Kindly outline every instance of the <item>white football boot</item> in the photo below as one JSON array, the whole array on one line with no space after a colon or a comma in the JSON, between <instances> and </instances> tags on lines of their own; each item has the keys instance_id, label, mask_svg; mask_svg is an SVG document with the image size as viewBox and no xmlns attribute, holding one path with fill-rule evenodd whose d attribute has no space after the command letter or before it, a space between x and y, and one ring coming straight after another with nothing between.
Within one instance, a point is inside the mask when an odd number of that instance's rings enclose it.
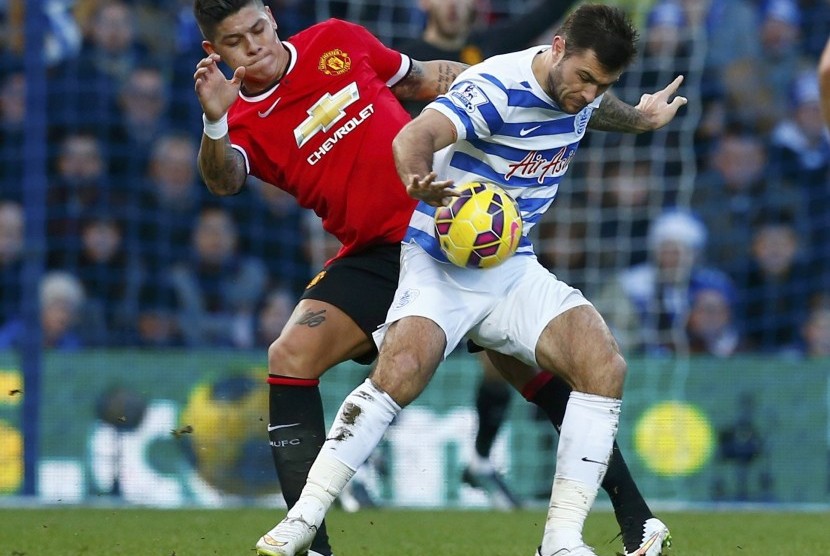
<instances>
[{"instance_id":1,"label":"white football boot","mask_svg":"<svg viewBox=\"0 0 830 556\"><path fill-rule=\"evenodd\" d=\"M311 497L296 504L282 521L260 538L256 545L256 554L260 556L307 556L312 542L318 530L318 524L322 522L325 512L322 503Z\"/></svg>"},{"instance_id":2,"label":"white football boot","mask_svg":"<svg viewBox=\"0 0 830 556\"><path fill-rule=\"evenodd\" d=\"M671 535L669 529L663 522L656 518L650 518L644 523L642 542L636 551L630 552L625 552L623 556L662 556L666 554L672 543Z\"/></svg>"}]
</instances>

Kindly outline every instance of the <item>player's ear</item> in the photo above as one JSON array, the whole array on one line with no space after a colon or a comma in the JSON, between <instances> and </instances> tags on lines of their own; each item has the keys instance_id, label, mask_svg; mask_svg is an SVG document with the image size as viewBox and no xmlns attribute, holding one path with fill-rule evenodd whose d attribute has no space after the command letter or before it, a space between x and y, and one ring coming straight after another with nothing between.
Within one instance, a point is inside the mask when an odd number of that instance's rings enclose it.
<instances>
[{"instance_id":1,"label":"player's ear","mask_svg":"<svg viewBox=\"0 0 830 556\"><path fill-rule=\"evenodd\" d=\"M278 28L278 25L273 14L268 6L265 6L264 9L270 21L271 25L274 28L275 32Z\"/></svg>"},{"instance_id":2,"label":"player's ear","mask_svg":"<svg viewBox=\"0 0 830 556\"><path fill-rule=\"evenodd\" d=\"M215 53L215 49L213 47L212 43L206 40L204 40L201 45L202 45L203 50L209 55Z\"/></svg>"},{"instance_id":3,"label":"player's ear","mask_svg":"<svg viewBox=\"0 0 830 556\"><path fill-rule=\"evenodd\" d=\"M554 35L552 43L552 49L556 59L558 60L564 56L566 47L565 39L559 35Z\"/></svg>"}]
</instances>

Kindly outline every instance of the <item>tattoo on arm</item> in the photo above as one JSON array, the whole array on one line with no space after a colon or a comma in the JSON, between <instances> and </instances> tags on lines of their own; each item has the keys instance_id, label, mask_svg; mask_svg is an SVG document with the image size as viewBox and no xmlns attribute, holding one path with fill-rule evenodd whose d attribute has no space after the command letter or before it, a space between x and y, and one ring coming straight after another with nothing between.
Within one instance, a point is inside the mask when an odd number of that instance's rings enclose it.
<instances>
[{"instance_id":1,"label":"tattoo on arm","mask_svg":"<svg viewBox=\"0 0 830 556\"><path fill-rule=\"evenodd\" d=\"M424 62L412 59L412 66L406 78L392 88L394 94L401 100L432 100L437 96L447 92L455 78L468 66L461 63L442 60L438 61Z\"/></svg>"},{"instance_id":2,"label":"tattoo on arm","mask_svg":"<svg viewBox=\"0 0 830 556\"><path fill-rule=\"evenodd\" d=\"M212 140L203 135L198 159L200 173L209 190L216 195L232 195L238 193L244 183L247 174L243 156L231 147L227 137L219 140Z\"/></svg>"},{"instance_id":3,"label":"tattoo on arm","mask_svg":"<svg viewBox=\"0 0 830 556\"><path fill-rule=\"evenodd\" d=\"M326 319L325 315L326 311L325 309L318 311L306 311L296 320L296 324L301 325L305 325L311 328L318 326L323 323Z\"/></svg>"},{"instance_id":4,"label":"tattoo on arm","mask_svg":"<svg viewBox=\"0 0 830 556\"><path fill-rule=\"evenodd\" d=\"M648 123L640 111L634 107L623 102L609 93L606 93L600 105L593 113L588 125L592 129L603 131L612 131L634 133L639 133L649 130Z\"/></svg>"},{"instance_id":5,"label":"tattoo on arm","mask_svg":"<svg viewBox=\"0 0 830 556\"><path fill-rule=\"evenodd\" d=\"M467 65L458 63L442 61L438 66L437 70L438 76L436 82L436 93L440 95L445 93L449 90L452 83L458 75L468 67Z\"/></svg>"}]
</instances>

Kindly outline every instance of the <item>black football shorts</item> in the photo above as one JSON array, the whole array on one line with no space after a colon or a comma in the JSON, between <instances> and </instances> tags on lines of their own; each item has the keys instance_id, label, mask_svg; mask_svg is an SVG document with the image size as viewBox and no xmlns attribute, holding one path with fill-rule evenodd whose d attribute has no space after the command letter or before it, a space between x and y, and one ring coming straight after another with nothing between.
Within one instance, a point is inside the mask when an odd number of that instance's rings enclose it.
<instances>
[{"instance_id":1,"label":"black football shorts","mask_svg":"<svg viewBox=\"0 0 830 556\"><path fill-rule=\"evenodd\" d=\"M310 281L301 297L330 303L340 309L354 321L372 341L372 333L384 322L398 284L400 264L400 243L374 246L354 255L335 259ZM372 351L354 359L357 363L370 364L377 357L377 349L373 347Z\"/></svg>"}]
</instances>

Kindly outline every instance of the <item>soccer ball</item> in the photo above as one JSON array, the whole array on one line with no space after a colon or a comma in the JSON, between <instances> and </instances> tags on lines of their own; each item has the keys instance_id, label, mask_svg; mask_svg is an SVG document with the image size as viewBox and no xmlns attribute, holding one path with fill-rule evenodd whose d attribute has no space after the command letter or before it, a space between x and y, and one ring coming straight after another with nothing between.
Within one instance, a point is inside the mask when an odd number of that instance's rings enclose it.
<instances>
[{"instance_id":1,"label":"soccer ball","mask_svg":"<svg viewBox=\"0 0 830 556\"><path fill-rule=\"evenodd\" d=\"M174 431L199 477L222 493L247 496L267 495L280 492L274 471L266 429L267 423L268 389L259 373L233 372L197 385L192 391L180 417L180 429Z\"/></svg>"},{"instance_id":2,"label":"soccer ball","mask_svg":"<svg viewBox=\"0 0 830 556\"><path fill-rule=\"evenodd\" d=\"M435 233L442 250L450 262L460 267L473 268L489 268L500 264L515 253L522 235L522 219L516 201L500 187L488 182L472 182L460 186L460 196L453 199L449 206L443 206L436 209L434 216Z\"/></svg>"}]
</instances>

